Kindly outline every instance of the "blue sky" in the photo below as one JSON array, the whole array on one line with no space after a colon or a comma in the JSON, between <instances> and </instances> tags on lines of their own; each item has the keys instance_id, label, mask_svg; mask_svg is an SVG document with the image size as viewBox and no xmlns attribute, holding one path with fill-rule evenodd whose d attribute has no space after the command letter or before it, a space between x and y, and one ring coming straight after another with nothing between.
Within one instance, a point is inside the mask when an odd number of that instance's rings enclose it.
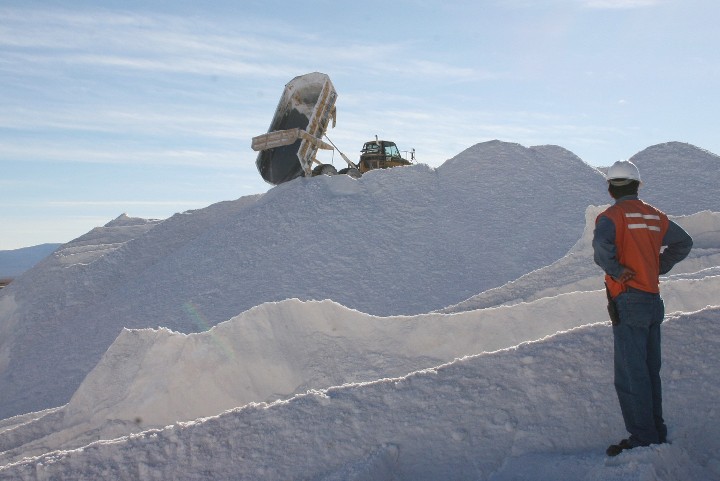
<instances>
[{"instance_id":1,"label":"blue sky","mask_svg":"<svg viewBox=\"0 0 720 481\"><path fill-rule=\"evenodd\" d=\"M517 0L273 1L63 1L1 0L0 15L0 250L70 240L123 214L154 219L268 190L254 165L251 137L266 132L284 85L295 76L314 71L328 73L338 92L338 119L329 136L348 157L356 158L363 142L375 136L395 140L402 150L416 148L418 161L437 166L478 142L496 139L527 145L554 144L567 148L592 165L608 165L654 144L678 140L720 154L718 131L720 68L719 3L715 0Z\"/></svg>"}]
</instances>

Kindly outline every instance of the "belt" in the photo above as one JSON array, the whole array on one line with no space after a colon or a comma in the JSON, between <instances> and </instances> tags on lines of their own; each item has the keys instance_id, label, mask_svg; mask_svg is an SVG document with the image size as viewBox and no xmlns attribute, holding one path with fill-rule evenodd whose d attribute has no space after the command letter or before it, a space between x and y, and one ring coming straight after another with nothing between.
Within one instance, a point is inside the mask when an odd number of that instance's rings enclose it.
<instances>
[{"instance_id":1,"label":"belt","mask_svg":"<svg viewBox=\"0 0 720 481\"><path fill-rule=\"evenodd\" d=\"M659 293L656 293L645 291L638 289L632 287L626 286L623 292L627 292L644 294L649 295L659 296Z\"/></svg>"}]
</instances>

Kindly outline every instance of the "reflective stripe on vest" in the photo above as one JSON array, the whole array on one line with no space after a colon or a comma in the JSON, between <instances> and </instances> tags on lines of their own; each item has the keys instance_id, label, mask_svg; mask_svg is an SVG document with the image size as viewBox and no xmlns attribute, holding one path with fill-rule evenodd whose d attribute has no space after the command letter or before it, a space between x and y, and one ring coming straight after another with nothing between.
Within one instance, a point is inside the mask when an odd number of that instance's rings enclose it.
<instances>
[{"instance_id":1,"label":"reflective stripe on vest","mask_svg":"<svg viewBox=\"0 0 720 481\"><path fill-rule=\"evenodd\" d=\"M660 215L652 214L632 213L628 212L624 214L626 218L634 218L652 220L661 221ZM627 229L633 229L644 228L655 231L660 232L661 228L657 225L649 225L646 223L634 223L632 224L627 224Z\"/></svg>"}]
</instances>

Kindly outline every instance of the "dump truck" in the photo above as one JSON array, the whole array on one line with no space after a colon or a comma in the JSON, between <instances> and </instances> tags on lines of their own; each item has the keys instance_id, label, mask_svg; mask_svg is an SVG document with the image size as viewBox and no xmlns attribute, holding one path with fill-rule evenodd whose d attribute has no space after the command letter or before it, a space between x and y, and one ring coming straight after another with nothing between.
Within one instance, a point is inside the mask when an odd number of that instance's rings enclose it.
<instances>
[{"instance_id":1,"label":"dump truck","mask_svg":"<svg viewBox=\"0 0 720 481\"><path fill-rule=\"evenodd\" d=\"M379 140L369 141L364 144L358 164L352 161L325 135L331 122L335 126L337 93L329 77L324 73L314 72L296 77L286 84L267 133L252 138L251 148L259 153L256 160L257 169L266 182L276 185L304 176L343 174L358 177L370 170L411 164L414 159L414 149L411 160L404 159L394 142ZM339 171L331 164L325 164L316 159L318 150L333 150L338 152L348 166Z\"/></svg>"}]
</instances>

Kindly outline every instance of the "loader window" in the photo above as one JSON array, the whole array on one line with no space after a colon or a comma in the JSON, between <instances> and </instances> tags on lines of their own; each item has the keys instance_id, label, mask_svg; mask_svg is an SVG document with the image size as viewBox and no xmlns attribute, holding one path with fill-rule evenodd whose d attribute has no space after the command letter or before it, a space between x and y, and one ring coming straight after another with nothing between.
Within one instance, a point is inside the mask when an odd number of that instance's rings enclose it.
<instances>
[{"instance_id":1,"label":"loader window","mask_svg":"<svg viewBox=\"0 0 720 481\"><path fill-rule=\"evenodd\" d=\"M373 142L368 142L364 144L362 151L364 153L377 153L379 150L379 146L377 143Z\"/></svg>"},{"instance_id":2,"label":"loader window","mask_svg":"<svg viewBox=\"0 0 720 481\"><path fill-rule=\"evenodd\" d=\"M386 157L401 157L400 153L396 145L394 144L386 144L385 149L385 153Z\"/></svg>"}]
</instances>

